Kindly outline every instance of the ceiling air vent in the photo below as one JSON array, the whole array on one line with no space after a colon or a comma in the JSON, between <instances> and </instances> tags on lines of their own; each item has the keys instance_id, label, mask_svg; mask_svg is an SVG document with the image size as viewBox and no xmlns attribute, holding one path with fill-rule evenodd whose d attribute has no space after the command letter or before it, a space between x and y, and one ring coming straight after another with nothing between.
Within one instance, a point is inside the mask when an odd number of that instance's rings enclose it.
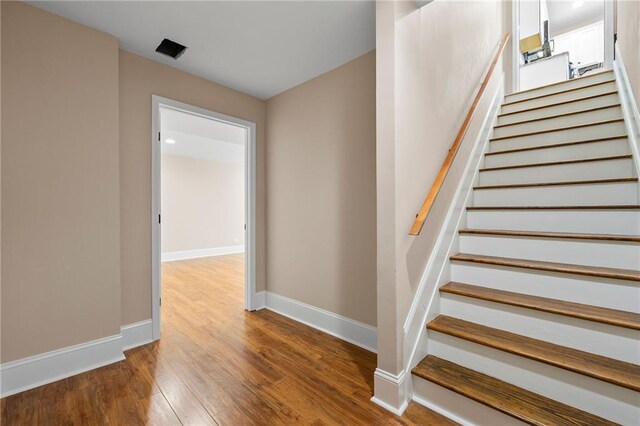
<instances>
[{"instance_id":1,"label":"ceiling air vent","mask_svg":"<svg viewBox=\"0 0 640 426\"><path fill-rule=\"evenodd\" d=\"M187 48L186 46L165 38L156 49L156 52L169 56L175 59L177 59L184 53Z\"/></svg>"}]
</instances>

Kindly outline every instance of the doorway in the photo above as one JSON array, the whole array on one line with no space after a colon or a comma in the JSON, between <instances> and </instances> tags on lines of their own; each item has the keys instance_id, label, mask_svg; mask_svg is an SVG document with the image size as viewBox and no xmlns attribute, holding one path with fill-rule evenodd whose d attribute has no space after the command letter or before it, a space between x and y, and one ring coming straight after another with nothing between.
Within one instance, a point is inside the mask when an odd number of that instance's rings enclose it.
<instances>
[{"instance_id":1,"label":"doorway","mask_svg":"<svg viewBox=\"0 0 640 426\"><path fill-rule=\"evenodd\" d=\"M513 43L512 60L512 79L511 84L513 92L527 90L572 79L607 70L612 68L614 52L614 0L515 0L512 4Z\"/></svg>"},{"instance_id":2,"label":"doorway","mask_svg":"<svg viewBox=\"0 0 640 426\"><path fill-rule=\"evenodd\" d=\"M151 196L152 238L152 308L153 340L160 338L162 292L162 262L181 261L244 252L244 309L255 311L255 123L154 95L152 101L152 192Z\"/></svg>"}]
</instances>

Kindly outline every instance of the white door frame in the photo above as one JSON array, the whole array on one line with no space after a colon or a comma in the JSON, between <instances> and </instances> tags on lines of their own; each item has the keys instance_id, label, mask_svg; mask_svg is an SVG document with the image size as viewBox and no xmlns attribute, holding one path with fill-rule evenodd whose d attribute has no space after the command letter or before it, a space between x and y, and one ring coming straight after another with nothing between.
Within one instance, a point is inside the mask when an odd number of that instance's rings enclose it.
<instances>
[{"instance_id":1,"label":"white door frame","mask_svg":"<svg viewBox=\"0 0 640 426\"><path fill-rule=\"evenodd\" d=\"M151 218L152 228L152 295L151 299L152 311L153 340L160 339L161 255L160 243L161 237L160 215L161 211L161 168L160 107L184 112L244 128L247 132L247 139L245 143L245 219L246 223L245 238L245 269L244 300L245 310L256 310L255 262L256 198L256 126L253 122L222 114L152 94L152 136L151 140L152 170Z\"/></svg>"},{"instance_id":2,"label":"white door frame","mask_svg":"<svg viewBox=\"0 0 640 426\"><path fill-rule=\"evenodd\" d=\"M605 69L613 69L614 49L615 17L615 0L604 0L604 63ZM512 72L512 78L511 85L512 92L516 92L520 90L520 77L519 73L520 69L519 44L520 37L519 18L520 0L512 0L512 56L511 60Z\"/></svg>"}]
</instances>

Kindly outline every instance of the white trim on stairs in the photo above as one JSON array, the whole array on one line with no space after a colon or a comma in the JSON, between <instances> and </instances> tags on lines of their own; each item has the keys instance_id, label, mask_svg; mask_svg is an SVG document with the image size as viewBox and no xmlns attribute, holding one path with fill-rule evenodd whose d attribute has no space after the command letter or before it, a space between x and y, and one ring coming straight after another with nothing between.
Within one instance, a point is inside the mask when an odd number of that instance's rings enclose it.
<instances>
[{"instance_id":1,"label":"white trim on stairs","mask_svg":"<svg viewBox=\"0 0 640 426\"><path fill-rule=\"evenodd\" d=\"M162 253L161 258L161 262L198 258L224 255L240 253L244 253L245 250L244 245L235 245L237 246L218 247L212 248L191 250L170 252Z\"/></svg>"},{"instance_id":2,"label":"white trim on stairs","mask_svg":"<svg viewBox=\"0 0 640 426\"><path fill-rule=\"evenodd\" d=\"M448 264L448 257L453 253L458 236L457 231L462 220L465 216L465 207L471 198L473 191L474 182L494 124L496 120L503 94L503 76L497 90L493 95L492 103L484 118L470 155L448 211L419 285L403 327L404 337L405 368L409 370L425 356L418 350L423 338L426 322L437 314L434 308L439 286L446 281L446 268Z\"/></svg>"},{"instance_id":3,"label":"white trim on stairs","mask_svg":"<svg viewBox=\"0 0 640 426\"><path fill-rule=\"evenodd\" d=\"M373 352L376 352L377 342L377 328L372 326L296 300L267 291L256 293L257 309L265 308L329 334L356 345Z\"/></svg>"},{"instance_id":4,"label":"white trim on stairs","mask_svg":"<svg viewBox=\"0 0 640 426\"><path fill-rule=\"evenodd\" d=\"M628 134L628 138L636 166L636 170L640 173L640 113L634 97L629 79L618 45L616 43L615 48L615 59L613 64L614 74L616 78L616 84L621 103L624 120Z\"/></svg>"}]
</instances>

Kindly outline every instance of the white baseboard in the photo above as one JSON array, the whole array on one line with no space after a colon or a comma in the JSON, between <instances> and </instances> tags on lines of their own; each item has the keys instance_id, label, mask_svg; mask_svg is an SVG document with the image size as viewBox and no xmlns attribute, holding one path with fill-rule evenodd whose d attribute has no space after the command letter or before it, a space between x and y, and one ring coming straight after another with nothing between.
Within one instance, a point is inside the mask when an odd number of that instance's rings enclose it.
<instances>
[{"instance_id":1,"label":"white baseboard","mask_svg":"<svg viewBox=\"0 0 640 426\"><path fill-rule=\"evenodd\" d=\"M111 336L25 358L0 365L0 398L12 395L104 366L125 359L123 351L152 342L152 320L146 320L121 327L121 333Z\"/></svg>"},{"instance_id":2,"label":"white baseboard","mask_svg":"<svg viewBox=\"0 0 640 426\"><path fill-rule=\"evenodd\" d=\"M373 352L376 352L377 340L377 328L319 308L300 302L296 300L267 291L256 293L256 298L259 303L256 303L257 309L263 307L329 334Z\"/></svg>"},{"instance_id":3,"label":"white baseboard","mask_svg":"<svg viewBox=\"0 0 640 426\"><path fill-rule=\"evenodd\" d=\"M640 115L631 86L631 84L617 43L615 46L615 59L613 65L619 97L620 97L623 115L627 129L629 142L634 159L637 171L640 171Z\"/></svg>"},{"instance_id":4,"label":"white baseboard","mask_svg":"<svg viewBox=\"0 0 640 426\"><path fill-rule=\"evenodd\" d=\"M142 321L124 326L121 327L122 342L124 351L152 342L153 338L152 319Z\"/></svg>"},{"instance_id":5,"label":"white baseboard","mask_svg":"<svg viewBox=\"0 0 640 426\"><path fill-rule=\"evenodd\" d=\"M119 334L26 358L2 364L0 368L0 397L5 397L97 368L125 359L122 350L122 335Z\"/></svg>"},{"instance_id":6,"label":"white baseboard","mask_svg":"<svg viewBox=\"0 0 640 426\"><path fill-rule=\"evenodd\" d=\"M161 253L161 259L162 262L197 258L233 254L240 253L244 253L245 249L244 245L239 245L235 246L219 247L213 248L201 249L171 252Z\"/></svg>"}]
</instances>

